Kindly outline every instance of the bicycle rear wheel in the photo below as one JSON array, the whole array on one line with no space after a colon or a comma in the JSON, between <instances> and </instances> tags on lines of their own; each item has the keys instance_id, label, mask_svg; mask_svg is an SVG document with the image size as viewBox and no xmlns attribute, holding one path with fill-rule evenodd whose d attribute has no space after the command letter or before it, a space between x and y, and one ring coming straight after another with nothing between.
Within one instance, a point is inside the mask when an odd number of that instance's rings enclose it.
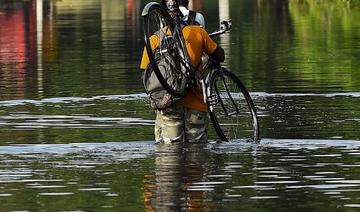
<instances>
[{"instance_id":1,"label":"bicycle rear wheel","mask_svg":"<svg viewBox=\"0 0 360 212\"><path fill-rule=\"evenodd\" d=\"M223 69L215 72L210 81L210 94L208 98L208 104L211 120L218 135L221 140L226 141L235 139L248 140L252 140L259 141L259 125L255 107L250 95L241 81L231 72L225 69Z\"/></svg>"},{"instance_id":2,"label":"bicycle rear wheel","mask_svg":"<svg viewBox=\"0 0 360 212\"><path fill-rule=\"evenodd\" d=\"M146 51L150 62L151 67L163 88L171 94L175 96L181 96L185 95L188 85L187 70L189 70L187 52L184 40L182 36L182 32L174 21L164 7L157 3L151 2L145 6L142 12L143 23L144 23L143 27Z\"/></svg>"}]
</instances>

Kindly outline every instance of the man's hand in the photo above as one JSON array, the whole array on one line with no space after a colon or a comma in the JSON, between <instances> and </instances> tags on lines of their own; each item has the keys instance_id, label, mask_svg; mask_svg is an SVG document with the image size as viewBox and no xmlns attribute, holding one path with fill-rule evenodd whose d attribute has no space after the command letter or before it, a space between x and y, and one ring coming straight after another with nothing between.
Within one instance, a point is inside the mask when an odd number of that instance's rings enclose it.
<instances>
[{"instance_id":1,"label":"man's hand","mask_svg":"<svg viewBox=\"0 0 360 212\"><path fill-rule=\"evenodd\" d=\"M221 21L220 25L220 29L224 31L230 31L232 27L232 21L231 19L226 21L225 20Z\"/></svg>"}]
</instances>

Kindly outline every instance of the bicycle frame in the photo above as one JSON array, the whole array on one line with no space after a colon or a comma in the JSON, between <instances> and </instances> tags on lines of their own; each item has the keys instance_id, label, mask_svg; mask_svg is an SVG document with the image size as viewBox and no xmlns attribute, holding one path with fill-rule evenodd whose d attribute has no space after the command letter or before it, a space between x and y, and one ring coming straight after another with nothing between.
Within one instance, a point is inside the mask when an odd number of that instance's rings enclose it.
<instances>
[{"instance_id":1,"label":"bicycle frame","mask_svg":"<svg viewBox=\"0 0 360 212\"><path fill-rule=\"evenodd\" d=\"M230 94L227 83L224 81L223 72L224 68L219 65L214 65L211 69L207 75L205 79L200 80L200 83L202 87L203 95L204 99L204 103L209 104L209 107L212 112L212 105L215 100L215 102L219 101L222 107L226 113L226 116L230 116L235 114L239 114L239 109L233 98ZM217 97L221 95L220 94L216 89L216 95L215 97L211 95L210 86L211 79L214 77L212 76L218 72L220 72L221 78L223 80L223 84L225 88L226 92L228 96L235 108L235 112L231 113L229 113L221 99Z\"/></svg>"}]
</instances>

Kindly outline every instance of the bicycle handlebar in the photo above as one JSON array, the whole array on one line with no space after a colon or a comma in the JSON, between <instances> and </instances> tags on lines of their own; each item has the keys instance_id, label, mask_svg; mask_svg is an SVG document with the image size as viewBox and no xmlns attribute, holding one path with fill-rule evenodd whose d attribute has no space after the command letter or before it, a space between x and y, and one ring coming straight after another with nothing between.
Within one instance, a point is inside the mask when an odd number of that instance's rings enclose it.
<instances>
[{"instance_id":1,"label":"bicycle handlebar","mask_svg":"<svg viewBox=\"0 0 360 212\"><path fill-rule=\"evenodd\" d=\"M220 23L220 29L217 31L211 33L208 35L212 38L219 35L223 34L231 30L232 26L232 21L231 19L227 21L225 21L225 20Z\"/></svg>"}]
</instances>

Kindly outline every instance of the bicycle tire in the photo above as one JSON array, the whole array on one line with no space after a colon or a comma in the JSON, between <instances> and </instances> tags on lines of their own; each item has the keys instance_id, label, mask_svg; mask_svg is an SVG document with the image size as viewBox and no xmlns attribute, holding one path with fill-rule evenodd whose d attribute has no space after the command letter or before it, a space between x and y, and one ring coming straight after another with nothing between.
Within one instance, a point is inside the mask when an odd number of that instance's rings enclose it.
<instances>
[{"instance_id":1,"label":"bicycle tire","mask_svg":"<svg viewBox=\"0 0 360 212\"><path fill-rule=\"evenodd\" d=\"M187 52L181 29L178 29L177 25L163 6L155 2L151 2L145 6L142 13L143 23L143 28L146 51L152 68L155 74L163 88L172 95L180 97L185 95L189 84L187 75L188 71L188 59ZM164 65L158 65L158 61L161 60L161 57L169 59L169 54L175 62L176 65L169 68Z\"/></svg>"},{"instance_id":2,"label":"bicycle tire","mask_svg":"<svg viewBox=\"0 0 360 212\"><path fill-rule=\"evenodd\" d=\"M251 97L244 85L236 75L222 67L222 70L216 71L213 74L210 79L210 86L208 102L208 107L211 120L216 132L221 140L226 141L237 139L250 141L259 141L260 135L259 124L255 107Z\"/></svg>"}]
</instances>

